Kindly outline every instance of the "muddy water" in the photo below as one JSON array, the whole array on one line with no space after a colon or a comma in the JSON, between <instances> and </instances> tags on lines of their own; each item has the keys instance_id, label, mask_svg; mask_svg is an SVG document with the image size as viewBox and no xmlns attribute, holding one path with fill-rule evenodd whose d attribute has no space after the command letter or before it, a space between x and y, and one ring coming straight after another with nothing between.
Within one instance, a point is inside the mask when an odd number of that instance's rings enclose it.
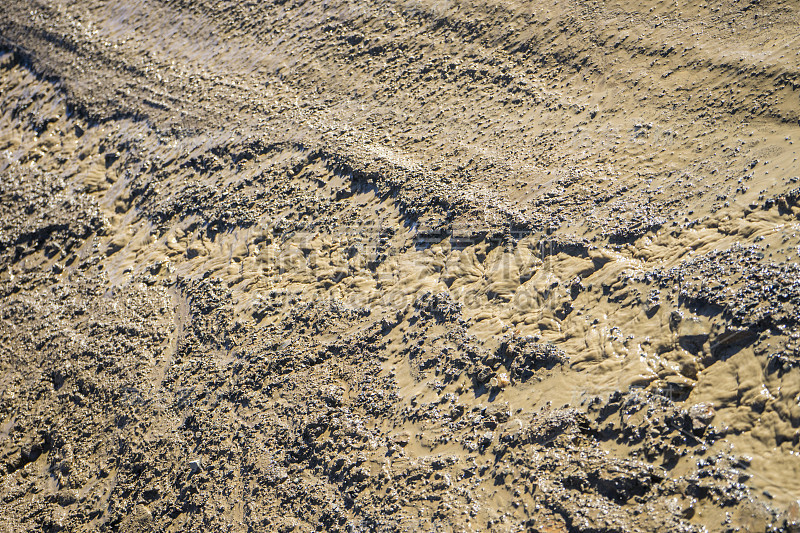
<instances>
[{"instance_id":1,"label":"muddy water","mask_svg":"<svg viewBox=\"0 0 800 533\"><path fill-rule=\"evenodd\" d=\"M795 146L797 131L791 33L795 13L773 6L773 31L764 34L756 16L729 6L713 14L689 10L678 17L656 5L627 19L623 7L605 6L592 13L544 6L381 5L377 13L347 5L250 7L249 17L207 6L138 2L124 8L37 5L44 19L25 20L15 5L5 8L4 40L17 51L2 56L2 256L3 314L2 419L3 525L58 530L242 529L582 531L790 529L800 518L798 319L798 202ZM577 37L553 39L552 29L567 27L592 36L592 45ZM735 22L759 42L725 33L718 18ZM694 36L710 23L726 47ZM60 78L61 87L35 74L43 70ZM548 50L536 68L529 50ZM247 31L234 21L265 20ZM632 41L640 25L655 29Z\"/></svg>"}]
</instances>

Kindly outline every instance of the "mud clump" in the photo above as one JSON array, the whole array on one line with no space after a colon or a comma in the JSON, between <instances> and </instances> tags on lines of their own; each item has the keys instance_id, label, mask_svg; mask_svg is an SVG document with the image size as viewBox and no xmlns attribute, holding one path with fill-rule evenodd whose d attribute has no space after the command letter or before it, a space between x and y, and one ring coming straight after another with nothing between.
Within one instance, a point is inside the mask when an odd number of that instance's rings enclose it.
<instances>
[{"instance_id":1,"label":"mud clump","mask_svg":"<svg viewBox=\"0 0 800 533\"><path fill-rule=\"evenodd\" d=\"M500 345L498 356L504 359L506 367L508 367L511 375L515 380L526 381L532 377L539 368L551 369L557 365L562 365L569 361L564 352L553 345L537 343L534 337L524 337L514 336Z\"/></svg>"}]
</instances>

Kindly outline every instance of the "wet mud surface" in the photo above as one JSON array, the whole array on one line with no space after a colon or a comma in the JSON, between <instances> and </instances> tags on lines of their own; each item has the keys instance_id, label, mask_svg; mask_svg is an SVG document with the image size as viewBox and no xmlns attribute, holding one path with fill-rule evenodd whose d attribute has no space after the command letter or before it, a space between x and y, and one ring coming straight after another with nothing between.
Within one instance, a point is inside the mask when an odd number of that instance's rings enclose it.
<instances>
[{"instance_id":1,"label":"wet mud surface","mask_svg":"<svg viewBox=\"0 0 800 533\"><path fill-rule=\"evenodd\" d=\"M800 524L800 175L794 142L800 137L799 13L793 4L763 1L678 6L655 1L631 3L297 2L5 2L0 15L0 529L42 531L731 531L798 531Z\"/></svg>"}]
</instances>

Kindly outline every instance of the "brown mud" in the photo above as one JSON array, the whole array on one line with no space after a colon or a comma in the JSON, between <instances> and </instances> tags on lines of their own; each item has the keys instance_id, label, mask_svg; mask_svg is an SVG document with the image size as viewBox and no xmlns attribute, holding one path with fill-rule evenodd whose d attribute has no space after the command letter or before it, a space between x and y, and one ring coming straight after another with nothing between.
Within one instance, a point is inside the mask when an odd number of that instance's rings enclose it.
<instances>
[{"instance_id":1,"label":"brown mud","mask_svg":"<svg viewBox=\"0 0 800 533\"><path fill-rule=\"evenodd\" d=\"M483 3L411 0L404 2L139 2L6 2L0 9L0 478L0 529L43 531L656 531L800 531L800 173L794 141L800 138L800 15L793 3L762 1L688 5L663 2Z\"/></svg>"}]
</instances>

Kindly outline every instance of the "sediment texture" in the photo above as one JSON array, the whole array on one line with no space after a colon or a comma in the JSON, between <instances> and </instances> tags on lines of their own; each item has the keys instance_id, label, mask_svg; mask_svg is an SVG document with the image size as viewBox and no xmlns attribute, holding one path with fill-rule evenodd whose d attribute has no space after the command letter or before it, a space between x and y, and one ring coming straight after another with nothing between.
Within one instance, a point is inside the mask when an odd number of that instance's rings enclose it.
<instances>
[{"instance_id":1,"label":"sediment texture","mask_svg":"<svg viewBox=\"0 0 800 533\"><path fill-rule=\"evenodd\" d=\"M133 1L124 3L8 0L0 8L0 529L52 531L771 531L800 529L800 183L795 142L800 136L800 17L794 5L771 1L692 5L653 2L283 1L277 2Z\"/></svg>"}]
</instances>

